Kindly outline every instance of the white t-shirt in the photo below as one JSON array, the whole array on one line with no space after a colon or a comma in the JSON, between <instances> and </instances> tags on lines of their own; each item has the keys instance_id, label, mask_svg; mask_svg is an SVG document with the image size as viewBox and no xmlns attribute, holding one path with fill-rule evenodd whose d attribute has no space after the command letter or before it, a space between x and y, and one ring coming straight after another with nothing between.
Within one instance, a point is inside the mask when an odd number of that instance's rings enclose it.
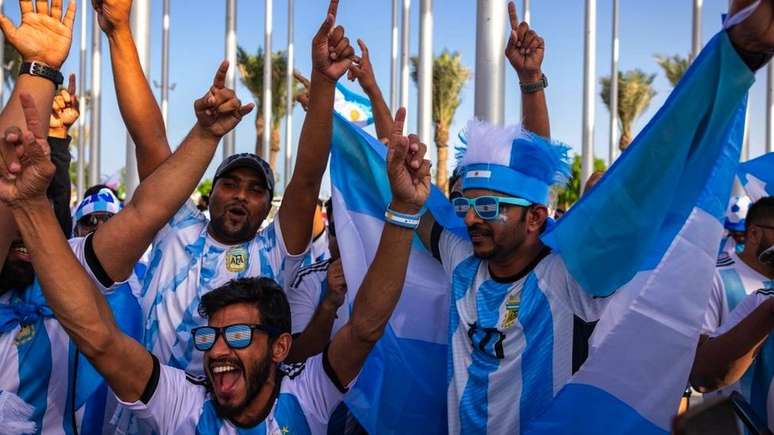
<instances>
[{"instance_id":1,"label":"white t-shirt","mask_svg":"<svg viewBox=\"0 0 774 435\"><path fill-rule=\"evenodd\" d=\"M328 291L327 273L332 261L328 259L299 269L296 275L285 290L291 310L292 322L292 334L300 334L305 330L312 318L318 306L322 302ZM349 319L349 311L345 304L341 305L337 311L331 333L331 337L345 325Z\"/></svg>"},{"instance_id":2,"label":"white t-shirt","mask_svg":"<svg viewBox=\"0 0 774 435\"><path fill-rule=\"evenodd\" d=\"M143 285L142 298L143 311L145 315L145 346L160 359L161 363L185 370L198 376L203 375L202 362L202 353L194 349L190 333L191 329L205 324L198 311L201 296L236 278L253 277L266 277L274 279L281 286L295 274L307 251L296 255L288 254L283 239L278 216L251 240L239 245L229 246L219 243L207 233L209 220L188 200L167 225L157 234Z\"/></svg>"},{"instance_id":3,"label":"white t-shirt","mask_svg":"<svg viewBox=\"0 0 774 435\"><path fill-rule=\"evenodd\" d=\"M488 262L474 256L471 243L444 230L437 248L443 265L452 282L452 293L450 319L450 379L448 387L448 420L450 433L474 433L519 434L522 419L529 420L540 415L573 373L575 347L587 347L587 342L574 342L573 335L579 323L597 321L608 301L604 298L594 298L582 290L570 275L560 257L550 253L538 260L534 267L509 282L499 282L490 276Z\"/></svg>"},{"instance_id":4,"label":"white t-shirt","mask_svg":"<svg viewBox=\"0 0 774 435\"><path fill-rule=\"evenodd\" d=\"M721 254L718 259L707 309L703 326L703 333L708 334L715 330L726 321L730 312L748 295L759 289L766 287L767 278L747 265L735 252L730 254Z\"/></svg>"},{"instance_id":5,"label":"white t-shirt","mask_svg":"<svg viewBox=\"0 0 774 435\"><path fill-rule=\"evenodd\" d=\"M281 381L280 391L267 418L252 428L239 428L229 421L218 416L210 393L205 385L178 369L163 365L157 365L154 370L158 369L158 383L145 404L141 401L121 404L133 412L136 416L156 433L172 435L196 434L219 435L254 434L324 434L331 414L343 399L346 389L336 385L335 376L324 360L326 354L320 354L307 360L304 367L290 376L285 376Z\"/></svg>"}]
</instances>

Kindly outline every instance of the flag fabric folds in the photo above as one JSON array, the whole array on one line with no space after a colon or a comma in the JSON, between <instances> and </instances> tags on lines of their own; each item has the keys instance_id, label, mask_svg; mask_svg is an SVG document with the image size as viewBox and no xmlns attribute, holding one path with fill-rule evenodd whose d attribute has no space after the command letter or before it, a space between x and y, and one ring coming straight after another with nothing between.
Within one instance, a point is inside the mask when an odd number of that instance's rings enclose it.
<instances>
[{"instance_id":1,"label":"flag fabric folds","mask_svg":"<svg viewBox=\"0 0 774 435\"><path fill-rule=\"evenodd\" d=\"M339 83L337 83L335 92L334 103L334 110L348 121L358 126L364 127L374 123L372 106L370 100L366 97L356 93Z\"/></svg>"},{"instance_id":2,"label":"flag fabric folds","mask_svg":"<svg viewBox=\"0 0 774 435\"><path fill-rule=\"evenodd\" d=\"M774 196L774 152L765 154L759 157L740 164L737 173L738 178L751 200L754 202L766 196Z\"/></svg>"}]
</instances>

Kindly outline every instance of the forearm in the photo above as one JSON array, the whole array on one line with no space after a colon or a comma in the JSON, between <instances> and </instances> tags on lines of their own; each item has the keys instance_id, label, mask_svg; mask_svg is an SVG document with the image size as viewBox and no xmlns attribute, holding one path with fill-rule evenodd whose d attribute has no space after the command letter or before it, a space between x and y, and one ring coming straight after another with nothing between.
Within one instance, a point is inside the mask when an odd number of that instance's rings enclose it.
<instances>
[{"instance_id":1,"label":"forearm","mask_svg":"<svg viewBox=\"0 0 774 435\"><path fill-rule=\"evenodd\" d=\"M70 138L66 136L65 138L48 137L48 142L51 149L51 159L57 169L46 194L53 204L56 217L63 232L66 238L70 238L72 230L72 217L70 209L71 193L71 182L69 172L71 158L69 150Z\"/></svg>"},{"instance_id":2,"label":"forearm","mask_svg":"<svg viewBox=\"0 0 774 435\"><path fill-rule=\"evenodd\" d=\"M4 264L11 244L16 236L16 225L11 212L6 205L0 203L0 265Z\"/></svg>"},{"instance_id":3,"label":"forearm","mask_svg":"<svg viewBox=\"0 0 774 435\"><path fill-rule=\"evenodd\" d=\"M709 339L699 346L690 378L691 384L699 391L703 392L712 391L731 384L739 380L753 362L761 345L769 335L774 325L774 311L771 306L774 299L769 299L754 310L750 315L729 331L722 335Z\"/></svg>"},{"instance_id":4,"label":"forearm","mask_svg":"<svg viewBox=\"0 0 774 435\"><path fill-rule=\"evenodd\" d=\"M151 243L155 235L175 214L195 189L212 158L219 142L220 138L212 135L197 124L192 129L176 151L162 165L140 184L133 197L124 210L99 228L94 235L94 246L95 252L106 273L115 281L123 281L130 275L136 262Z\"/></svg>"},{"instance_id":5,"label":"forearm","mask_svg":"<svg viewBox=\"0 0 774 435\"><path fill-rule=\"evenodd\" d=\"M546 138L550 137L550 123L545 94L545 90L532 93L521 92L522 104L522 123L525 128L530 131Z\"/></svg>"},{"instance_id":6,"label":"forearm","mask_svg":"<svg viewBox=\"0 0 774 435\"><path fill-rule=\"evenodd\" d=\"M380 141L385 140L389 140L393 124L393 119L389 109L378 86L376 86L372 89L366 89L365 91L371 103L377 137Z\"/></svg>"},{"instance_id":7,"label":"forearm","mask_svg":"<svg viewBox=\"0 0 774 435\"><path fill-rule=\"evenodd\" d=\"M148 176L171 154L166 135L166 130L161 112L141 66L137 50L129 28L116 30L108 35L115 86L119 108L128 131L136 145L137 164L140 180L144 180Z\"/></svg>"},{"instance_id":8,"label":"forearm","mask_svg":"<svg viewBox=\"0 0 774 435\"><path fill-rule=\"evenodd\" d=\"M293 340L292 346L286 361L290 363L302 362L312 356L322 353L330 340L331 333L336 317L337 307L324 300L318 306L312 318L302 333Z\"/></svg>"},{"instance_id":9,"label":"forearm","mask_svg":"<svg viewBox=\"0 0 774 435\"><path fill-rule=\"evenodd\" d=\"M23 128L26 124L21 105L20 94L25 93L29 94L32 98L38 111L39 119L47 121L50 117L52 104L55 92L55 87L52 81L40 77L27 74L22 74L17 78L11 95L0 116L0 133L3 133L8 128L12 126ZM47 127L43 129L43 134L47 131Z\"/></svg>"}]
</instances>

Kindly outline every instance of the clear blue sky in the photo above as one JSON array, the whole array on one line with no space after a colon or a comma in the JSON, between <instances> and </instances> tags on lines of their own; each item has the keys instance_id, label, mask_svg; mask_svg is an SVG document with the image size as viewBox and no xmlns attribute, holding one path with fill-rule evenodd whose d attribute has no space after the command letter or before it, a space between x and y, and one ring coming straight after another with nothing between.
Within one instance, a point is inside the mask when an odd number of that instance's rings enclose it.
<instances>
[{"instance_id":1,"label":"clear blue sky","mask_svg":"<svg viewBox=\"0 0 774 435\"><path fill-rule=\"evenodd\" d=\"M213 72L224 55L225 0L171 0L171 81L177 85L170 95L169 135L172 145L180 142L195 121L192 104L209 86ZM580 0L533 0L532 5L532 25L546 40L546 57L543 68L551 83L547 91L553 136L579 150L581 143L584 2ZM692 0L661 0L639 1L623 0L621 4L620 67L622 71L638 67L657 76L654 85L658 93L647 111L637 124L637 132L663 103L671 88L652 56L657 53L687 55L690 50ZM379 83L386 97L389 93L391 0L341 0L337 22L344 25L350 38L363 38L369 46ZM434 0L433 52L438 54L445 48L462 53L463 63L473 70L475 55L475 0ZM109 58L105 54L103 68L102 174L116 173L124 165L126 134L116 104ZM310 71L310 41L324 17L328 0L296 0L296 68L304 72ZM238 0L238 43L250 53L263 44L263 0ZM751 91L751 153L753 157L763 153L765 136L765 70L758 73L758 80ZM597 77L608 75L610 66L611 0L599 0L597 15ZM160 82L161 48L161 0L152 0L152 49L151 78ZM705 0L703 14L703 41L707 41L720 29L720 14L726 10L727 0ZM595 143L596 156L607 157L609 114L597 93ZM457 142L456 134L473 115L474 83L472 78L465 87L452 130L452 143ZM284 49L287 42L287 2L274 0L274 50ZM506 61L506 120L512 124L520 119L516 78ZM237 128L237 151L251 151L255 145L254 113ZM417 54L419 0L413 0L411 6L411 55ZM76 23L75 43L64 69L65 73L78 71L79 22ZM413 82L410 86L409 130L416 131L416 89ZM11 1L4 6L6 13L18 23L18 5ZM297 137L304 112L298 106L294 113L294 133ZM240 83L236 91L244 101L251 100L251 93ZM221 158L220 148L207 174L211 175ZM506 0L502 12L506 14Z\"/></svg>"}]
</instances>

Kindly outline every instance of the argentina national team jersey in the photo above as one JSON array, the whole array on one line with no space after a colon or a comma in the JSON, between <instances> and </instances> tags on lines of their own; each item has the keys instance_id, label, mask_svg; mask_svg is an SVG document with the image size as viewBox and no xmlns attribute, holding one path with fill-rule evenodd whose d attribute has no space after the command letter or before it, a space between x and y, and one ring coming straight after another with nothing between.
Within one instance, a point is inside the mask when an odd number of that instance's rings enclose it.
<instances>
[{"instance_id":1,"label":"argentina national team jersey","mask_svg":"<svg viewBox=\"0 0 774 435\"><path fill-rule=\"evenodd\" d=\"M81 423L74 418L73 408L76 392L72 390L74 377L74 347L67 333L55 318L46 316L23 326L18 325L0 336L0 391L14 394L34 409L29 420L35 424L37 434L75 434L73 425ZM0 304L15 304L29 301L32 294L42 295L37 280L33 285L23 291L10 291L0 295ZM107 292L107 288L103 287L95 277L86 261L84 237L68 241L76 257L100 291ZM0 434L4 429L0 427Z\"/></svg>"},{"instance_id":2,"label":"argentina national team jersey","mask_svg":"<svg viewBox=\"0 0 774 435\"><path fill-rule=\"evenodd\" d=\"M255 435L324 434L331 414L341 402L346 391L345 387L338 385L329 365L324 362L325 354L321 354L307 360L302 369L282 378L279 393L267 418L251 428L238 427L217 415L214 400L202 382L173 367L156 364L154 371L158 370L158 381L155 388L151 390L147 402L121 403L155 433L171 435L197 434L204 435L223 435L250 434Z\"/></svg>"},{"instance_id":3,"label":"argentina national team jersey","mask_svg":"<svg viewBox=\"0 0 774 435\"><path fill-rule=\"evenodd\" d=\"M580 323L597 321L608 300L589 296L572 278L558 255L548 254L523 275L510 282L498 282L489 275L488 261L475 257L470 243L445 230L440 237L438 249L443 265L452 282L452 295L449 324L448 413L449 432L469 434L518 434L525 423L541 414L555 395L571 376L573 367L573 346L584 346L588 343L573 343L574 328Z\"/></svg>"},{"instance_id":4,"label":"argentina national team jersey","mask_svg":"<svg viewBox=\"0 0 774 435\"><path fill-rule=\"evenodd\" d=\"M203 375L201 352L194 350L190 333L191 329L206 323L197 313L201 296L233 279L248 277L265 277L273 279L281 286L294 274L301 263L306 252L292 256L288 254L283 240L278 216L249 242L232 246L223 245L212 238L207 231L209 220L188 200L174 217L156 236L142 290L142 303L145 316L144 343L146 348L159 357L161 363L185 370L196 375Z\"/></svg>"},{"instance_id":5,"label":"argentina national team jersey","mask_svg":"<svg viewBox=\"0 0 774 435\"><path fill-rule=\"evenodd\" d=\"M299 269L296 274L286 287L285 291L290 306L292 319L292 334L300 334L306 329L320 303L322 302L328 291L327 272L332 261L328 259ZM331 332L331 337L346 324L349 319L349 313L348 304L344 303L338 308Z\"/></svg>"}]
</instances>

